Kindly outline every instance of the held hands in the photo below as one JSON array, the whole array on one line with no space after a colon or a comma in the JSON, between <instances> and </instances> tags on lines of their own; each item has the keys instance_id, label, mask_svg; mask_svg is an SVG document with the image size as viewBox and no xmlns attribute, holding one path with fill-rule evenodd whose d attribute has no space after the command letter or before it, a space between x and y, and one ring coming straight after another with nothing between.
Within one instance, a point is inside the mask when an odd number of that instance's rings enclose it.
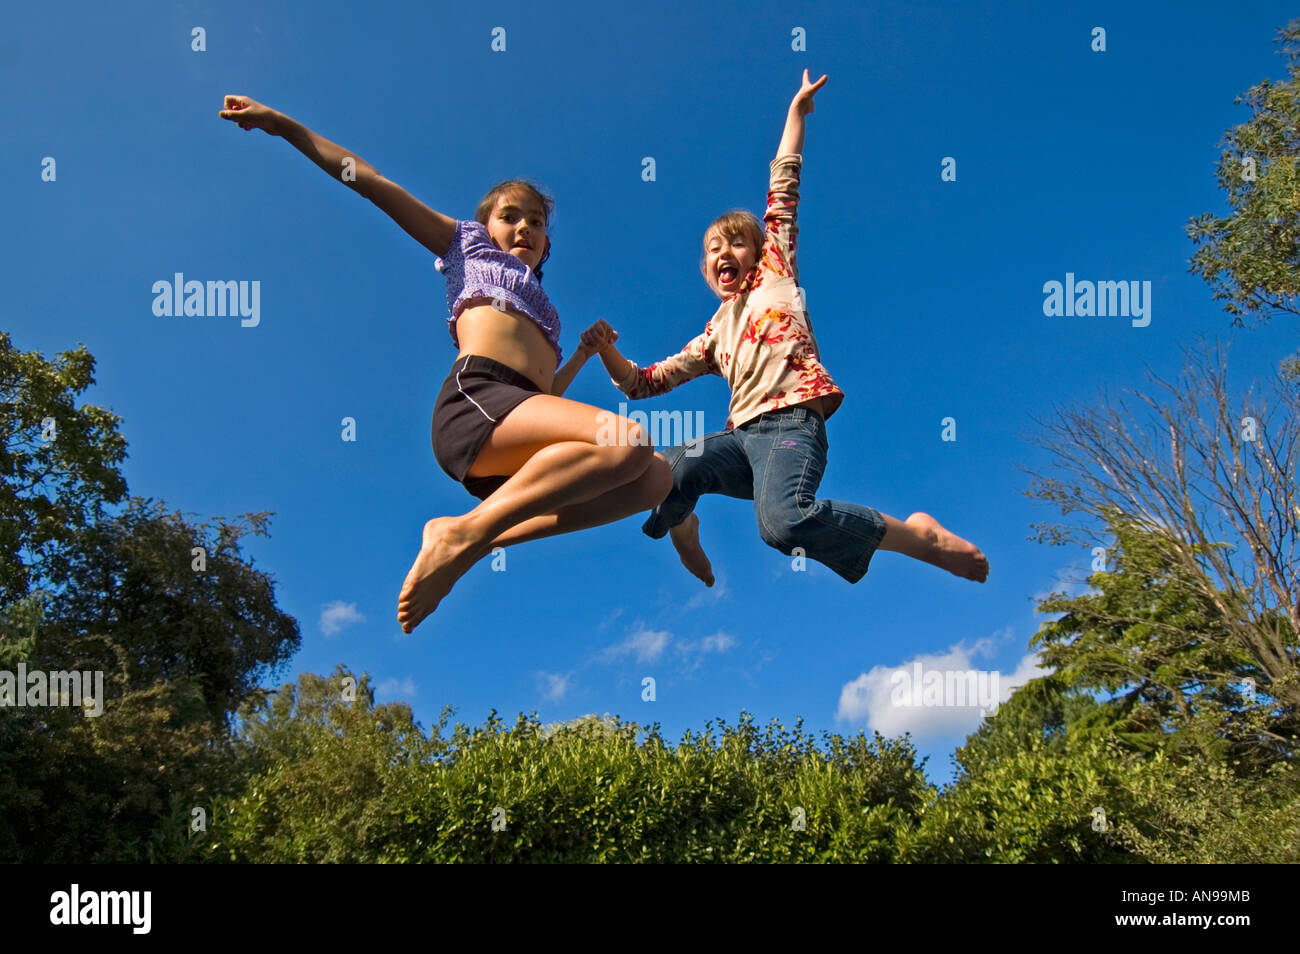
<instances>
[{"instance_id":1,"label":"held hands","mask_svg":"<svg viewBox=\"0 0 1300 954\"><path fill-rule=\"evenodd\" d=\"M256 127L272 135L278 135L274 127L279 115L276 111L246 96L226 95L224 98L225 108L219 111L219 117L236 122L246 131Z\"/></svg>"},{"instance_id":2,"label":"held hands","mask_svg":"<svg viewBox=\"0 0 1300 954\"><path fill-rule=\"evenodd\" d=\"M611 346L618 340L618 334L604 319L597 321L581 334L581 346L590 354L600 353L606 348Z\"/></svg>"},{"instance_id":3,"label":"held hands","mask_svg":"<svg viewBox=\"0 0 1300 954\"><path fill-rule=\"evenodd\" d=\"M803 75L801 88L792 101L790 111L802 116L812 113L814 109L813 97L817 91L828 82L828 76L824 74L821 78L814 83L810 82L809 70L805 69Z\"/></svg>"}]
</instances>

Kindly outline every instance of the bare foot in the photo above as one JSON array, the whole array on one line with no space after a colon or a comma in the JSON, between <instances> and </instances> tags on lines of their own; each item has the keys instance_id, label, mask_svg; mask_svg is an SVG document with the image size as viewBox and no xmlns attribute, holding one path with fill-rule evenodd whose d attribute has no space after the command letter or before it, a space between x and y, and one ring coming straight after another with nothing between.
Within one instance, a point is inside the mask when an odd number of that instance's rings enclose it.
<instances>
[{"instance_id":1,"label":"bare foot","mask_svg":"<svg viewBox=\"0 0 1300 954\"><path fill-rule=\"evenodd\" d=\"M424 527L422 547L405 580L400 594L397 618L404 632L409 633L424 619L432 613L458 580L476 561L479 555L473 552L469 542L456 533L457 518L445 517L428 520Z\"/></svg>"},{"instance_id":2,"label":"bare foot","mask_svg":"<svg viewBox=\"0 0 1300 954\"><path fill-rule=\"evenodd\" d=\"M669 535L683 565L695 576L703 581L707 586L712 587L715 582L710 563L699 542L698 533L699 519L693 511L683 522L670 529Z\"/></svg>"},{"instance_id":3,"label":"bare foot","mask_svg":"<svg viewBox=\"0 0 1300 954\"><path fill-rule=\"evenodd\" d=\"M919 529L930 539L930 550L920 558L961 577L983 583L987 580L989 568L987 557L973 544L949 532L930 515L918 512L908 517L906 523Z\"/></svg>"}]
</instances>

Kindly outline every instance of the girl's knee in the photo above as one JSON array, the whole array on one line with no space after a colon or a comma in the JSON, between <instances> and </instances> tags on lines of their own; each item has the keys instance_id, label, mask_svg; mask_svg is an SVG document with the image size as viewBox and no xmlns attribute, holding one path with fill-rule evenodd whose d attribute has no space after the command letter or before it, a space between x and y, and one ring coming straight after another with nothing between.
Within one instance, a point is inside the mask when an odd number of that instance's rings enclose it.
<instances>
[{"instance_id":1,"label":"girl's knee","mask_svg":"<svg viewBox=\"0 0 1300 954\"><path fill-rule=\"evenodd\" d=\"M630 481L639 477L656 464L671 473L665 462L655 454L653 446L633 442L634 441L603 447L601 449L613 470Z\"/></svg>"},{"instance_id":2,"label":"girl's knee","mask_svg":"<svg viewBox=\"0 0 1300 954\"><path fill-rule=\"evenodd\" d=\"M799 536L796 525L789 512L783 509L760 510L758 524L760 537L764 543L788 555L799 543Z\"/></svg>"},{"instance_id":3,"label":"girl's knee","mask_svg":"<svg viewBox=\"0 0 1300 954\"><path fill-rule=\"evenodd\" d=\"M699 457L693 457L683 454L680 448L670 456L671 472L675 485L684 493L693 498L712 491L717 487L720 479L712 464L704 461Z\"/></svg>"},{"instance_id":4,"label":"girl's knee","mask_svg":"<svg viewBox=\"0 0 1300 954\"><path fill-rule=\"evenodd\" d=\"M674 481L672 470L663 456L656 453L652 458L650 465L642 476L641 481L645 498L645 506L647 510L659 506L672 490Z\"/></svg>"}]
</instances>

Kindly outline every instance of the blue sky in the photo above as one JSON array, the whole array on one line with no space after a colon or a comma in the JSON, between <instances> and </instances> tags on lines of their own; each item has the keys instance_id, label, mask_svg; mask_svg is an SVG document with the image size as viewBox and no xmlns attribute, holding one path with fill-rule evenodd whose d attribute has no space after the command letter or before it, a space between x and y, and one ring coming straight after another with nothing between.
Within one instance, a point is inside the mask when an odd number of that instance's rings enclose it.
<instances>
[{"instance_id":1,"label":"blue sky","mask_svg":"<svg viewBox=\"0 0 1300 954\"><path fill-rule=\"evenodd\" d=\"M1023 495L1029 483L1016 464L1041 470L1049 463L1025 438L1055 403L1092 402L1102 385L1140 385L1144 366L1171 379L1198 333L1232 339L1234 384L1267 378L1296 344L1293 324L1233 333L1205 283L1187 272L1189 217L1226 208L1213 176L1219 135L1248 116L1232 99L1266 76L1285 76L1272 39L1291 14L1287 4L1013 4L653 5L326 3L13 4L0 43L0 77L12 96L1 161L7 304L2 324L19 348L52 354L83 341L99 362L91 399L124 417L130 491L203 516L272 510L271 536L246 547L304 633L292 671L330 672L338 661L373 675L381 700L406 699L427 728L447 702L464 722L535 709L546 722L605 712L661 726L667 739L741 712L843 733L912 729L932 781L949 779L951 752L979 722L978 710L890 709L877 692L896 666L996 669L1004 686L1033 673L1025 646L1040 622L1033 598L1085 573L1089 554L1030 542L1030 524L1058 514ZM748 502L706 497L698 511L719 584L710 592L680 567L669 544L640 534L641 518L509 550L504 573L480 563L410 637L395 622L397 596L428 517L467 511L475 501L437 467L430 448L431 406L455 355L445 325L445 285L432 256L365 200L332 181L284 141L218 119L224 93L249 94L351 150L436 209L466 219L493 182L520 174L542 182L557 199L545 285L562 318L565 355L595 318L611 321L626 355L645 365L681 348L717 307L697 268L704 227L731 206L762 210L769 164L803 68L831 76L809 120L800 215L800 269L824 362L848 398L828 425L831 453L822 495L867 504L899 518L923 509L988 553L992 575L983 587L886 552L857 586L812 563L804 573L759 540ZM260 281L261 321L154 316L152 285L179 271L188 279ZM1151 281L1151 319L1044 317L1042 285L1070 273L1079 279ZM726 385L702 378L640 409L703 411L710 431L726 420ZM611 409L623 398L593 360L567 396ZM941 441L941 419L956 417L958 441ZM956 158L957 182L941 182L941 159ZM1090 50L1093 27L1106 28L1107 51ZM206 52L190 50L193 27L206 29ZM357 420L357 441L341 440L343 417ZM644 676L656 679L657 700L641 701ZM506 51L489 48L495 26L506 28ZM791 50L793 28L805 28L807 52ZM45 156L57 160L55 182L40 179ZM655 157L656 181L640 177L645 156Z\"/></svg>"}]
</instances>

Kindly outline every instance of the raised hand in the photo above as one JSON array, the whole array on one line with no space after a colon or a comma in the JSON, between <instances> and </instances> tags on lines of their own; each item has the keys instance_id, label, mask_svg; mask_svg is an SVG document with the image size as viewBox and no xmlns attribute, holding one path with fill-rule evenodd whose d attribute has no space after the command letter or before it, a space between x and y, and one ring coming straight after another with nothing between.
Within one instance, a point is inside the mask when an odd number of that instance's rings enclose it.
<instances>
[{"instance_id":1,"label":"raised hand","mask_svg":"<svg viewBox=\"0 0 1300 954\"><path fill-rule=\"evenodd\" d=\"M814 83L810 82L809 70L804 69L801 88L794 98L791 104L791 110L796 112L800 115L806 115L814 111L814 105L813 98L816 92L825 85L828 80L828 75L824 75Z\"/></svg>"},{"instance_id":2,"label":"raised hand","mask_svg":"<svg viewBox=\"0 0 1300 954\"><path fill-rule=\"evenodd\" d=\"M276 120L280 117L278 112L246 96L228 94L224 98L225 108L219 111L219 117L236 122L246 131L256 127L271 135L280 135L275 129Z\"/></svg>"}]
</instances>

